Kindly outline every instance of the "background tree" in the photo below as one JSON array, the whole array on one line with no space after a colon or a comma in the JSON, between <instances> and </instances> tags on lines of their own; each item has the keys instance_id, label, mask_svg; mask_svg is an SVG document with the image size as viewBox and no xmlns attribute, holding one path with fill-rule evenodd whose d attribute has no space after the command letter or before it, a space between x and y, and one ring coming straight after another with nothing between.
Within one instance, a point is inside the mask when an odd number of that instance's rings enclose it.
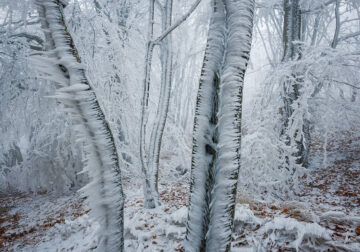
<instances>
[{"instance_id":1,"label":"background tree","mask_svg":"<svg viewBox=\"0 0 360 252\"><path fill-rule=\"evenodd\" d=\"M249 155L243 154L243 168L239 175L248 176L249 181L239 181L241 190L246 195L258 194L261 199L274 198L279 201L295 197L294 192L298 192L298 184L305 179L304 175L320 168L309 146L320 142L324 145L321 149L326 153L327 140L330 135L342 128L351 131L355 121L351 102L353 91L358 89L356 83L358 78L356 67L352 62L355 58L357 40L356 36L358 18L356 8L351 1L341 1L339 6L340 20L339 38L356 35L347 41L340 39L335 51L331 46L336 33L336 1L303 1L299 4L301 11L301 33L297 32L299 40L295 40L294 45L301 49L295 59L283 62L284 46L282 33L284 20L283 1L257 1L257 17L255 39L253 54L254 65L259 65L248 76L248 81L255 84L251 94L252 98L245 103L253 102L254 107L245 109L245 119L244 126L247 130L243 138L243 153L253 153ZM284 116L287 112L279 109L284 107L284 98L288 99L295 94L292 84L297 84L299 91L296 101L290 107L291 113L288 126L284 127ZM299 151L302 147L308 155L308 170L304 169ZM329 121L335 111L343 110L335 120ZM260 53L266 56L266 61L257 61ZM279 135L288 136L288 141L279 139ZM279 170L279 167L289 167L289 170L283 169ZM284 155L276 154L280 149ZM342 72L336 78L333 74ZM268 75L259 74L264 70ZM326 160L321 166L328 165Z\"/></svg>"},{"instance_id":2,"label":"background tree","mask_svg":"<svg viewBox=\"0 0 360 252\"><path fill-rule=\"evenodd\" d=\"M293 136L289 136L289 128L293 122L291 118L293 114L294 106L296 106L301 92L301 77L302 73L295 73L287 80L285 80L283 94L284 105L282 109L283 121L283 128L281 131L281 137L285 139L286 145L291 145L292 138L296 141L297 152L291 154L296 158L296 163L306 167L308 166L308 154L310 145L309 124L308 120L304 118L304 123L301 129L296 130ZM300 4L298 0L284 0L284 6L283 37L282 35L283 43L283 57L282 62L285 63L291 60L298 60L301 56L302 26L302 16ZM286 169L290 169L289 166L290 162L289 159L290 157L285 154Z\"/></svg>"}]
</instances>

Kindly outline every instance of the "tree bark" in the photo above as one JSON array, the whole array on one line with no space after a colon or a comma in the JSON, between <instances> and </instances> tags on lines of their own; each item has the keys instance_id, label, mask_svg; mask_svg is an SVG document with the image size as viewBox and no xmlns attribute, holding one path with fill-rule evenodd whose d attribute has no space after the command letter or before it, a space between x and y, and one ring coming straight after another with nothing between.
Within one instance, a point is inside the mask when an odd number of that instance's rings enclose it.
<instances>
[{"instance_id":1,"label":"tree bark","mask_svg":"<svg viewBox=\"0 0 360 252\"><path fill-rule=\"evenodd\" d=\"M244 77L250 55L255 2L252 0L213 0L212 5L213 12L209 28L208 39L200 81L195 115L193 139L193 150L191 176L191 190L190 203L185 244L185 251L230 251L236 195L238 173L240 168L242 101Z\"/></svg>"},{"instance_id":2,"label":"tree bark","mask_svg":"<svg viewBox=\"0 0 360 252\"><path fill-rule=\"evenodd\" d=\"M159 167L160 156L162 140L164 130L166 123L169 108L172 79L172 46L171 33L161 42L161 62L162 66L161 79L161 87L158 106L157 114L155 124L153 131L151 135L150 146L150 154L148 167L151 172L152 176L152 182L156 192L156 195L159 195L158 189ZM167 0L164 7L163 12L163 22L162 27L163 32L167 30L171 25L173 0Z\"/></svg>"},{"instance_id":3,"label":"tree bark","mask_svg":"<svg viewBox=\"0 0 360 252\"><path fill-rule=\"evenodd\" d=\"M154 22L154 0L150 0L149 11L149 21L148 36L147 51L145 59L144 84L144 90L142 102L141 124L140 135L140 150L141 168L145 178L144 186L145 208L154 208L159 204L157 188L158 180L157 182L158 176L157 172L158 170L159 156L161 145L163 127L165 127L171 88L171 67L169 67L171 59L171 53L169 52L166 60L168 70L165 71L163 77L163 83L166 82L170 85L163 85L161 89L163 89L162 93L166 95L164 102L158 104L164 107L158 109L161 114L161 122L153 135L148 158L146 155L146 127L148 116L148 106L150 86L150 81L152 58L154 47L161 44L171 33L174 30L186 20L193 12L202 0L196 0L187 13L174 23L164 30L160 36L154 39L154 30L153 26ZM167 22L171 21L171 16L167 18ZM168 7L168 12L171 13L171 7ZM167 6L172 6L172 4L168 4ZM169 42L165 42L166 45Z\"/></svg>"},{"instance_id":4,"label":"tree bark","mask_svg":"<svg viewBox=\"0 0 360 252\"><path fill-rule=\"evenodd\" d=\"M103 112L99 104L95 93L86 75L85 70L82 66L78 52L68 31L63 15L63 3L59 0L36 0L47 42L47 48L52 53L44 55L41 59L34 60L41 71L58 84L56 97L65 105L66 110L73 118L78 138L85 142L85 149L87 156L84 169L89 175L91 182L82 189L88 197L88 201L92 210L90 214L100 223L99 242L98 249L102 251L124 251L123 226L123 213L124 197L121 182L121 174L118 156L113 135Z\"/></svg>"},{"instance_id":5,"label":"tree bark","mask_svg":"<svg viewBox=\"0 0 360 252\"><path fill-rule=\"evenodd\" d=\"M285 145L291 145L294 140L297 150L295 153L291 153L291 155L296 157L296 163L306 167L308 166L308 160L310 144L310 130L309 121L304 118L304 122L302 128L295 131L294 135L289 135L289 129L292 125L293 121L291 118L294 111L294 106L297 102L301 92L300 88L303 81L301 78L299 73L293 72L292 75L287 78L283 85L283 97L284 106L282 110L283 124L280 135L285 141ZM284 7L283 42L284 52L282 62L285 63L294 60L298 60L301 56L301 49L298 43L301 39L301 32L302 16L299 3L299 0L284 0ZM290 170L290 157L285 153L285 168Z\"/></svg>"}]
</instances>

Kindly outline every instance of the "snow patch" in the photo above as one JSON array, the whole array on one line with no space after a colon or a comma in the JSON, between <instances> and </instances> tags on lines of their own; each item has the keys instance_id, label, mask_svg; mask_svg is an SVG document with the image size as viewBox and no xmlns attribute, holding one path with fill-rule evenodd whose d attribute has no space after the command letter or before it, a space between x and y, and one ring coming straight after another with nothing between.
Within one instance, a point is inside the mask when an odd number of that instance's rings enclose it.
<instances>
[{"instance_id":1,"label":"snow patch","mask_svg":"<svg viewBox=\"0 0 360 252\"><path fill-rule=\"evenodd\" d=\"M273 220L265 224L260 230L259 234L269 234L267 238L268 242L275 242L278 233L284 231L290 234L296 234L296 239L291 243L288 246L292 247L298 250L300 245L301 245L305 238L312 237L321 238L327 240L331 240L332 231L328 230L316 223L308 223L300 222L295 219L291 218L279 217L275 217Z\"/></svg>"},{"instance_id":2,"label":"snow patch","mask_svg":"<svg viewBox=\"0 0 360 252\"><path fill-rule=\"evenodd\" d=\"M187 207L183 206L171 214L170 219L170 223L177 226L185 227L187 219L188 214L188 210Z\"/></svg>"},{"instance_id":3,"label":"snow patch","mask_svg":"<svg viewBox=\"0 0 360 252\"><path fill-rule=\"evenodd\" d=\"M234 221L235 225L240 222L262 224L263 222L260 218L256 217L250 208L248 204L237 204L235 208L235 214Z\"/></svg>"}]
</instances>

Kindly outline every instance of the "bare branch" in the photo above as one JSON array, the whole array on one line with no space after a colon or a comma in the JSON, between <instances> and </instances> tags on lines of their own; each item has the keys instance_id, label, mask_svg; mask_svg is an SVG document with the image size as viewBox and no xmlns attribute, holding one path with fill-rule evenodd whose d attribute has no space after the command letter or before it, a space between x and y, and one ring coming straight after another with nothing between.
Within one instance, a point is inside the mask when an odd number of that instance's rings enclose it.
<instances>
[{"instance_id":1,"label":"bare branch","mask_svg":"<svg viewBox=\"0 0 360 252\"><path fill-rule=\"evenodd\" d=\"M340 20L340 15L339 11L340 5L340 0L336 0L335 14L336 22L335 32L334 35L331 45L332 48L336 48L337 45L339 40L340 26L341 25Z\"/></svg>"},{"instance_id":2,"label":"bare branch","mask_svg":"<svg viewBox=\"0 0 360 252\"><path fill-rule=\"evenodd\" d=\"M347 82L345 82L337 80L331 79L331 81L341 84L343 84L351 87L356 89L360 89L360 87L358 87L354 85Z\"/></svg>"},{"instance_id":3,"label":"bare branch","mask_svg":"<svg viewBox=\"0 0 360 252\"><path fill-rule=\"evenodd\" d=\"M163 4L160 4L162 3L158 0L155 0L155 4L157 5L159 9L163 10L164 8Z\"/></svg>"},{"instance_id":4,"label":"bare branch","mask_svg":"<svg viewBox=\"0 0 360 252\"><path fill-rule=\"evenodd\" d=\"M38 36L30 34L25 32L20 32L22 33L14 34L9 36L10 38L17 37L23 37L30 41L31 40L36 41L38 44L43 45L43 39Z\"/></svg>"},{"instance_id":5,"label":"bare branch","mask_svg":"<svg viewBox=\"0 0 360 252\"><path fill-rule=\"evenodd\" d=\"M318 6L314 8L306 10L302 10L301 12L303 13L301 14L315 12L320 10L329 5L336 2L338 0L330 0L326 2L322 4L321 4Z\"/></svg>"},{"instance_id":6,"label":"bare branch","mask_svg":"<svg viewBox=\"0 0 360 252\"><path fill-rule=\"evenodd\" d=\"M344 36L339 38L339 41L343 41L348 39L351 38L355 37L360 36L360 31L356 32L355 32Z\"/></svg>"},{"instance_id":7,"label":"bare branch","mask_svg":"<svg viewBox=\"0 0 360 252\"><path fill-rule=\"evenodd\" d=\"M268 5L261 3L256 3L255 8L258 9L268 9L270 8L280 10L282 11L283 9L281 5L280 4Z\"/></svg>"},{"instance_id":8,"label":"bare branch","mask_svg":"<svg viewBox=\"0 0 360 252\"><path fill-rule=\"evenodd\" d=\"M186 20L193 12L199 4L202 1L200 0L196 0L196 1L186 14L176 22L170 27L153 42L154 44L158 44L169 34Z\"/></svg>"},{"instance_id":9,"label":"bare branch","mask_svg":"<svg viewBox=\"0 0 360 252\"><path fill-rule=\"evenodd\" d=\"M39 24L40 22L40 20L39 19L32 21L28 21L24 22L24 20L22 20L11 22L12 25L19 24L20 24L20 26L30 25ZM6 22L2 24L1 23L0 27L4 27L10 24L9 22Z\"/></svg>"}]
</instances>

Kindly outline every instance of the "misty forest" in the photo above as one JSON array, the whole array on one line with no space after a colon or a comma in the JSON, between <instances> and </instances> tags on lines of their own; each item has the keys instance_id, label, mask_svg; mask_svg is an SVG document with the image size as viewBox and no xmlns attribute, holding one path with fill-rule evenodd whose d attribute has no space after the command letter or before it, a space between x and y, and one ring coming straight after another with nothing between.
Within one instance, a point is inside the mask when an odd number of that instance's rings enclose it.
<instances>
[{"instance_id":1,"label":"misty forest","mask_svg":"<svg viewBox=\"0 0 360 252\"><path fill-rule=\"evenodd\" d=\"M234 251L245 252L280 251L360 251L360 80L360 0L0 0L0 251L95 251L106 252L139 251L217 252Z\"/></svg>"}]
</instances>

